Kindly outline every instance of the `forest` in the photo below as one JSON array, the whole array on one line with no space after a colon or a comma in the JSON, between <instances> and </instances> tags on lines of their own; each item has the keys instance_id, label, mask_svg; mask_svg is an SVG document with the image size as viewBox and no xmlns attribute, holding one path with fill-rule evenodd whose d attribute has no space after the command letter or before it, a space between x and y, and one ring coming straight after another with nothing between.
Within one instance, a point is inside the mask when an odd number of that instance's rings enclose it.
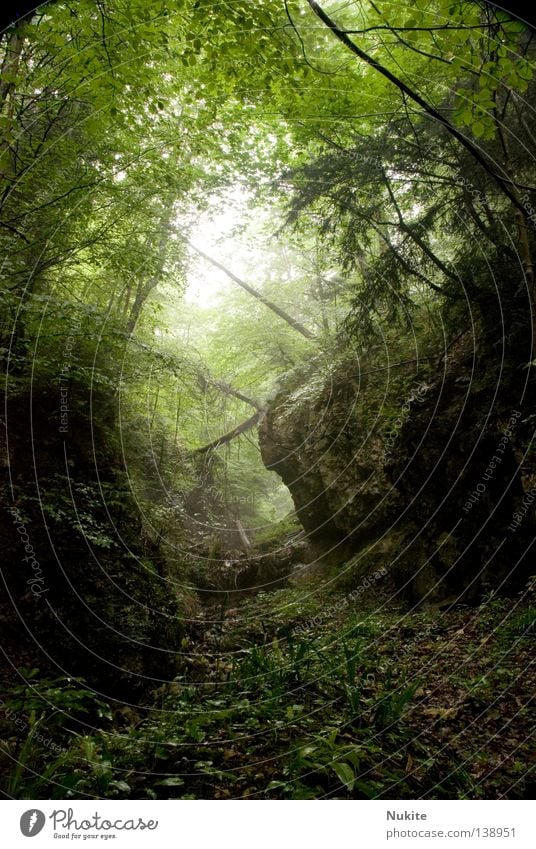
<instances>
[{"instance_id":1,"label":"forest","mask_svg":"<svg viewBox=\"0 0 536 849\"><path fill-rule=\"evenodd\" d=\"M530 799L534 793L534 640L536 631L535 278L536 232L536 41L531 26L487 2L455 0L55 0L16 20L0 36L0 358L2 363L0 788L3 799L275 800Z\"/></svg>"}]
</instances>

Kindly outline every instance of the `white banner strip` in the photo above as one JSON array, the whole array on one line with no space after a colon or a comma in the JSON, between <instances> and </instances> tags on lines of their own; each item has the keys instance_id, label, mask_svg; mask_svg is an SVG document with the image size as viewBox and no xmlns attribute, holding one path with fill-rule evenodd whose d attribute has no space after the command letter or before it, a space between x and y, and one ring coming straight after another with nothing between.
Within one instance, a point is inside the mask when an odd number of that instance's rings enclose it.
<instances>
[{"instance_id":1,"label":"white banner strip","mask_svg":"<svg viewBox=\"0 0 536 849\"><path fill-rule=\"evenodd\" d=\"M345 849L375 849L379 847L457 847L519 849L532 849L536 846L535 829L530 812L533 805L527 801L392 801L265 801L40 801L4 801L2 811L2 846L10 848L24 846L45 847L66 845L67 841L81 845L111 845L123 849L131 846L209 849L327 849L334 847Z\"/></svg>"}]
</instances>

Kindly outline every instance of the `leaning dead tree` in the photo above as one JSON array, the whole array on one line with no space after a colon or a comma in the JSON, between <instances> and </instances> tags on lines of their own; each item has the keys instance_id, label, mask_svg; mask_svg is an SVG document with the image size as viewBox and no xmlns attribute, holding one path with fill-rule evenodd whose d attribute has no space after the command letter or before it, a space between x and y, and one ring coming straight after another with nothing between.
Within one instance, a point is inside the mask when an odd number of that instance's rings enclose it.
<instances>
[{"instance_id":1,"label":"leaning dead tree","mask_svg":"<svg viewBox=\"0 0 536 849\"><path fill-rule=\"evenodd\" d=\"M232 395L257 409L255 414L221 436L193 452L194 455L202 455L218 448L251 429L258 424L264 414L258 403L223 381L208 379L207 384L214 386L226 394ZM239 286L262 303L297 332L308 339L314 339L314 334L298 321L256 289L236 275L219 262L191 243L188 243L189 247L204 259L222 271Z\"/></svg>"},{"instance_id":2,"label":"leaning dead tree","mask_svg":"<svg viewBox=\"0 0 536 849\"><path fill-rule=\"evenodd\" d=\"M252 416L221 436L200 448L194 450L193 455L203 455L229 442L257 425L262 418L264 411L260 410Z\"/></svg>"},{"instance_id":3,"label":"leaning dead tree","mask_svg":"<svg viewBox=\"0 0 536 849\"><path fill-rule=\"evenodd\" d=\"M260 292L237 276L218 261L209 256L200 249L191 243L188 244L197 254L222 271L239 286L267 307L296 331L309 340L314 338L314 334L310 331L302 324L291 316L283 309L267 298Z\"/></svg>"},{"instance_id":4,"label":"leaning dead tree","mask_svg":"<svg viewBox=\"0 0 536 849\"><path fill-rule=\"evenodd\" d=\"M234 397L251 406L258 410L260 409L259 403L254 399L241 392L225 381L204 374L199 376L199 383L202 389L207 389L211 387L215 388L223 394Z\"/></svg>"}]
</instances>

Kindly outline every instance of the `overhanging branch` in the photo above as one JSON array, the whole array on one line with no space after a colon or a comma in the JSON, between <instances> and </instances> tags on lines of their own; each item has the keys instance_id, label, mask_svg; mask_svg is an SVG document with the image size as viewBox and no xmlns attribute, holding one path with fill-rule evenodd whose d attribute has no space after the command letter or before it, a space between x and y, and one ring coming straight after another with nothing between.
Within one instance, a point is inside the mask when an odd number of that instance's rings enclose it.
<instances>
[{"instance_id":1,"label":"overhanging branch","mask_svg":"<svg viewBox=\"0 0 536 849\"><path fill-rule=\"evenodd\" d=\"M481 153L453 124L422 97L388 69L358 46L348 36L325 12L315 0L307 0L308 4L317 16L333 33L342 44L355 55L387 79L422 108L424 112L444 127L461 144L492 178L514 206L524 214L525 210L517 195L517 187L513 180L505 178L495 172Z\"/></svg>"},{"instance_id":2,"label":"overhanging branch","mask_svg":"<svg viewBox=\"0 0 536 849\"><path fill-rule=\"evenodd\" d=\"M314 335L303 325L275 303L268 299L260 292L238 277L219 262L208 255L191 243L187 244L200 256L222 271L239 286L262 303L295 330L308 339L314 339Z\"/></svg>"},{"instance_id":3,"label":"overhanging branch","mask_svg":"<svg viewBox=\"0 0 536 849\"><path fill-rule=\"evenodd\" d=\"M259 421L261 417L262 411L259 411L252 416L238 425L230 431L207 444L193 451L193 455L202 455L223 445L230 442L238 436L253 428Z\"/></svg>"}]
</instances>

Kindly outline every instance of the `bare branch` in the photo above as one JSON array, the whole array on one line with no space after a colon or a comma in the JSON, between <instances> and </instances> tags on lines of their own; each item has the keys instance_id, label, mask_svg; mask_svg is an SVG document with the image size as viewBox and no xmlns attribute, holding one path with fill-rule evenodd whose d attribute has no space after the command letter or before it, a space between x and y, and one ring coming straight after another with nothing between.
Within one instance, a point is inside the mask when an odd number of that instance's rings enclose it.
<instances>
[{"instance_id":1,"label":"bare branch","mask_svg":"<svg viewBox=\"0 0 536 849\"><path fill-rule=\"evenodd\" d=\"M258 411L252 416L238 425L230 431L200 448L196 449L192 454L196 455L204 454L215 449L227 443L254 427L260 420L263 411Z\"/></svg>"},{"instance_id":2,"label":"bare branch","mask_svg":"<svg viewBox=\"0 0 536 849\"><path fill-rule=\"evenodd\" d=\"M262 303L283 320L295 330L308 339L313 339L314 335L303 325L291 316L284 310L240 278L216 260L208 255L191 243L188 243L191 248L202 257L213 265L221 270L236 283L242 288Z\"/></svg>"}]
</instances>

